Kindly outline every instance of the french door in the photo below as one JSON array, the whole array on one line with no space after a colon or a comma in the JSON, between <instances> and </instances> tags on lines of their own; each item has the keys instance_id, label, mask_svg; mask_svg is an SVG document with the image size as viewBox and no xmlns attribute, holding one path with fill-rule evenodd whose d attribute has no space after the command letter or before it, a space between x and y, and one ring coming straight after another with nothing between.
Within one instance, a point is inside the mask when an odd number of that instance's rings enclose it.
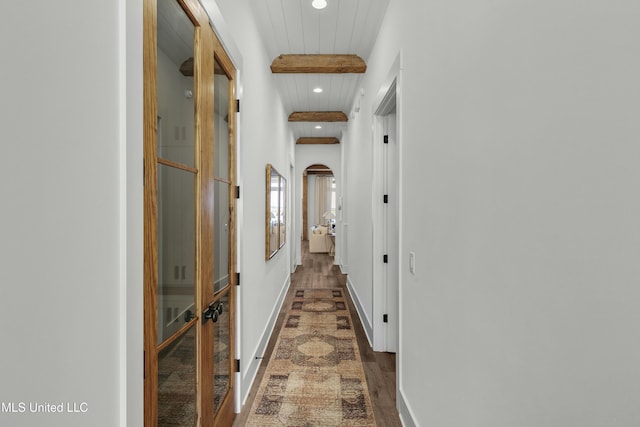
<instances>
[{"instance_id":1,"label":"french door","mask_svg":"<svg viewBox=\"0 0 640 427\"><path fill-rule=\"evenodd\" d=\"M212 29L207 15L197 0L144 0L144 80L145 246L145 329L145 426L229 426L234 419L235 335L235 172L235 69Z\"/></svg>"}]
</instances>

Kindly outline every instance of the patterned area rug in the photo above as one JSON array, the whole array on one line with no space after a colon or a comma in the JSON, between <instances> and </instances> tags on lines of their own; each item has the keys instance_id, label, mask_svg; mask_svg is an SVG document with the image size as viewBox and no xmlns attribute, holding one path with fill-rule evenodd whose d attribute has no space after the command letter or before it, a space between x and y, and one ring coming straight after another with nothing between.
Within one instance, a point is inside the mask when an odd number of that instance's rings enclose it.
<instances>
[{"instance_id":1,"label":"patterned area rug","mask_svg":"<svg viewBox=\"0 0 640 427\"><path fill-rule=\"evenodd\" d=\"M259 427L276 426L376 426L355 334L352 328L352 321L342 289L305 289L295 291L295 297L290 307L253 405L246 425Z\"/></svg>"}]
</instances>

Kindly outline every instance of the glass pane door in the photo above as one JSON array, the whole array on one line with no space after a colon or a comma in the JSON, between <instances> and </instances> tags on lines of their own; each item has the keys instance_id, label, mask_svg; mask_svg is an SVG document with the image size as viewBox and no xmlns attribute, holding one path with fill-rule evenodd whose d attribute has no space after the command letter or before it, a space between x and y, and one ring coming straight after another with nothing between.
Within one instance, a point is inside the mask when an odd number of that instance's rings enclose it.
<instances>
[{"instance_id":1,"label":"glass pane door","mask_svg":"<svg viewBox=\"0 0 640 427\"><path fill-rule=\"evenodd\" d=\"M195 311L195 202L195 173L159 164L158 171L158 331L158 346L177 333L190 319Z\"/></svg>"},{"instance_id":2,"label":"glass pane door","mask_svg":"<svg viewBox=\"0 0 640 427\"><path fill-rule=\"evenodd\" d=\"M234 201L232 190L232 175L230 135L234 111L230 108L231 82L222 64L216 56L214 64L214 148L213 153L214 175L214 233L213 266L214 276L212 304L222 308L213 329L213 358L214 362L213 377L213 410L216 418L222 410L225 400L230 394L232 385L233 365L232 315L233 303L231 285L233 272L231 259L233 240L231 213Z\"/></svg>"},{"instance_id":3,"label":"glass pane door","mask_svg":"<svg viewBox=\"0 0 640 427\"><path fill-rule=\"evenodd\" d=\"M157 18L157 112L158 116L157 149L157 322L157 362L157 426L194 426L197 419L197 323L195 319L197 281L196 242L197 170L195 166L194 68L194 47L195 27L177 0L159 0Z\"/></svg>"},{"instance_id":4,"label":"glass pane door","mask_svg":"<svg viewBox=\"0 0 640 427\"><path fill-rule=\"evenodd\" d=\"M228 309L230 300L228 291L217 300L224 308L217 321L214 328L214 352L213 356L214 364L214 412L217 413L220 409L224 399L230 390L232 370L232 361L230 357L231 343L230 335L231 331L230 314Z\"/></svg>"},{"instance_id":5,"label":"glass pane door","mask_svg":"<svg viewBox=\"0 0 640 427\"><path fill-rule=\"evenodd\" d=\"M235 69L210 25L208 15L197 0L143 0L144 14L144 202L145 227L144 236L145 266L144 273L145 427L231 425L234 419L235 339L235 189Z\"/></svg>"},{"instance_id":6,"label":"glass pane door","mask_svg":"<svg viewBox=\"0 0 640 427\"><path fill-rule=\"evenodd\" d=\"M221 291L229 285L230 281L230 264L229 260L230 250L230 221L229 208L230 186L227 182L216 180L214 183L214 259L214 293Z\"/></svg>"}]
</instances>

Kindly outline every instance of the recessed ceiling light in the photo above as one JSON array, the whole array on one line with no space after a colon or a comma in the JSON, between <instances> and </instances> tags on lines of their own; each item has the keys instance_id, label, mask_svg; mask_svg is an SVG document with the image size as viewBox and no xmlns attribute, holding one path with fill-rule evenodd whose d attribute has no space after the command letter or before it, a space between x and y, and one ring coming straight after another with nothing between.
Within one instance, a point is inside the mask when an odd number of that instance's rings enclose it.
<instances>
[{"instance_id":1,"label":"recessed ceiling light","mask_svg":"<svg viewBox=\"0 0 640 427\"><path fill-rule=\"evenodd\" d=\"M323 91L323 89L319 87L316 88L315 89L314 87L313 92L318 93L324 92Z\"/></svg>"},{"instance_id":2,"label":"recessed ceiling light","mask_svg":"<svg viewBox=\"0 0 640 427\"><path fill-rule=\"evenodd\" d=\"M326 0L313 0L312 2L312 6L317 9L324 9L327 5L327 4Z\"/></svg>"},{"instance_id":3,"label":"recessed ceiling light","mask_svg":"<svg viewBox=\"0 0 640 427\"><path fill-rule=\"evenodd\" d=\"M322 129L322 126L318 125L314 127L317 129Z\"/></svg>"}]
</instances>

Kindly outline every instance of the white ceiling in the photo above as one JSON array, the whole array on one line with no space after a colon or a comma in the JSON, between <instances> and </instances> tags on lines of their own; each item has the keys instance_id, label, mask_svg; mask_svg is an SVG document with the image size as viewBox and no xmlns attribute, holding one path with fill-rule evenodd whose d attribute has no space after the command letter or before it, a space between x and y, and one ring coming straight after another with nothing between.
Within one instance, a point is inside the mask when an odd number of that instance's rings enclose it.
<instances>
[{"instance_id":1,"label":"white ceiling","mask_svg":"<svg viewBox=\"0 0 640 427\"><path fill-rule=\"evenodd\" d=\"M164 52L178 67L186 60L194 55L194 38L195 30L194 26L184 11L176 1L158 1L158 8L157 27L158 48Z\"/></svg>"},{"instance_id":2,"label":"white ceiling","mask_svg":"<svg viewBox=\"0 0 640 427\"><path fill-rule=\"evenodd\" d=\"M367 61L375 40L389 0L327 0L328 5L325 9L317 10L311 6L311 0L257 0L253 9L270 61L282 54L355 54ZM342 111L348 116L361 80L362 74L274 74L287 114L297 111ZM346 123L290 123L295 138L304 137L327 137L334 136L340 139ZM313 92L314 87L321 87L324 91L319 94ZM321 130L315 129L316 124L322 126Z\"/></svg>"}]
</instances>

